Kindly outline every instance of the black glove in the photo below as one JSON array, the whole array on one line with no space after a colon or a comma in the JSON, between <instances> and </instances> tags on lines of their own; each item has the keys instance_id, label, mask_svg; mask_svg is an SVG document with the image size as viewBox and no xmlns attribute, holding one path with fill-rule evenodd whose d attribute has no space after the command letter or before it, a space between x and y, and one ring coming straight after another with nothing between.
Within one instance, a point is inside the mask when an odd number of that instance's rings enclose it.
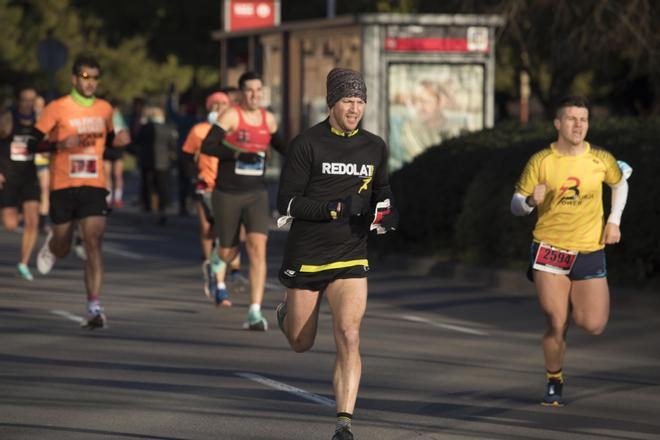
<instances>
[{"instance_id":1,"label":"black glove","mask_svg":"<svg viewBox=\"0 0 660 440\"><path fill-rule=\"evenodd\" d=\"M389 231L395 230L398 226L400 218L399 215L398 210L392 207L389 213L385 213L380 221L380 225L384 228Z\"/></svg>"},{"instance_id":2,"label":"black glove","mask_svg":"<svg viewBox=\"0 0 660 440\"><path fill-rule=\"evenodd\" d=\"M238 161L246 163L251 164L257 163L261 158L260 154L254 153L239 153L237 157Z\"/></svg>"},{"instance_id":3,"label":"black glove","mask_svg":"<svg viewBox=\"0 0 660 440\"><path fill-rule=\"evenodd\" d=\"M368 213L369 207L363 198L357 194L353 194L347 198L330 202L328 204L328 209L331 219L347 218Z\"/></svg>"}]
</instances>

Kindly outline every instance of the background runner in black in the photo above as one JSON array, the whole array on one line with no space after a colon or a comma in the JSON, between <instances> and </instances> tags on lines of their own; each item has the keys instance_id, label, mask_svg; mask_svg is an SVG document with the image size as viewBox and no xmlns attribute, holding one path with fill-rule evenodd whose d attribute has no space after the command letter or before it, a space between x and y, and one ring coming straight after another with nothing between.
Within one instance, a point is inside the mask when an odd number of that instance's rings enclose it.
<instances>
[{"instance_id":1,"label":"background runner in black","mask_svg":"<svg viewBox=\"0 0 660 440\"><path fill-rule=\"evenodd\" d=\"M19 208L23 215L23 231L20 260L17 265L18 276L29 281L34 279L28 266L38 235L40 187L33 153L29 148L29 144L32 137L35 120L34 103L37 97L36 90L30 87L22 87L17 94L18 103L15 109L2 115L0 131L0 206L2 210L2 221L5 228L10 231L16 230L19 222Z\"/></svg>"}]
</instances>

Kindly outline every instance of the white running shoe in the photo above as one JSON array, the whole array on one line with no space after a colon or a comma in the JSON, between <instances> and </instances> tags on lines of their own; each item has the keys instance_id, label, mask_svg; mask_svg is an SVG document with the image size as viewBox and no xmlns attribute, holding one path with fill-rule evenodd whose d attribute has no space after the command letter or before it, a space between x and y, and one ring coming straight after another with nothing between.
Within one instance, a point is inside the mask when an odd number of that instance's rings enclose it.
<instances>
[{"instance_id":1,"label":"white running shoe","mask_svg":"<svg viewBox=\"0 0 660 440\"><path fill-rule=\"evenodd\" d=\"M36 263L39 273L45 275L49 273L52 269L54 265L56 260L56 256L52 253L49 246L53 235L52 231L49 231L45 241L37 255Z\"/></svg>"},{"instance_id":2,"label":"white running shoe","mask_svg":"<svg viewBox=\"0 0 660 440\"><path fill-rule=\"evenodd\" d=\"M86 250L85 248L83 239L78 235L76 234L74 238L74 243L73 247L75 255L81 260L86 262L87 258Z\"/></svg>"}]
</instances>

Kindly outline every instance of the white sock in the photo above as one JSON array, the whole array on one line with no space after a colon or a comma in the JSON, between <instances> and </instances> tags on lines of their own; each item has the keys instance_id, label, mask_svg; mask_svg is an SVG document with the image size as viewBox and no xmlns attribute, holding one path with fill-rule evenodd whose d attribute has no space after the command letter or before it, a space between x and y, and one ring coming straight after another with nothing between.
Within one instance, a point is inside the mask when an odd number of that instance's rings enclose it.
<instances>
[{"instance_id":1,"label":"white sock","mask_svg":"<svg viewBox=\"0 0 660 440\"><path fill-rule=\"evenodd\" d=\"M259 313L261 308L261 305L259 304L251 304L249 307L249 313Z\"/></svg>"},{"instance_id":2,"label":"white sock","mask_svg":"<svg viewBox=\"0 0 660 440\"><path fill-rule=\"evenodd\" d=\"M100 304L99 300L88 300L87 308L89 314L94 314L101 310Z\"/></svg>"},{"instance_id":3,"label":"white sock","mask_svg":"<svg viewBox=\"0 0 660 440\"><path fill-rule=\"evenodd\" d=\"M117 201L121 201L123 197L123 189L115 189L114 196L114 200Z\"/></svg>"},{"instance_id":4,"label":"white sock","mask_svg":"<svg viewBox=\"0 0 660 440\"><path fill-rule=\"evenodd\" d=\"M217 282L217 288L220 289L226 289L226 285L225 282L221 281L222 282Z\"/></svg>"}]
</instances>

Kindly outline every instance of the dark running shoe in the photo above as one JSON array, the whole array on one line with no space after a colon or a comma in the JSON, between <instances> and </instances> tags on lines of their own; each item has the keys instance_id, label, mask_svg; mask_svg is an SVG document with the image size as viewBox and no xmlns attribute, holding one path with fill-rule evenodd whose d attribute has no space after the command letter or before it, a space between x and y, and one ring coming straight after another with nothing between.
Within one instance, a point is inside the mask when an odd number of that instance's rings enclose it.
<instances>
[{"instance_id":1,"label":"dark running shoe","mask_svg":"<svg viewBox=\"0 0 660 440\"><path fill-rule=\"evenodd\" d=\"M332 438L332 440L354 440L354 437L349 427L345 427L335 431L335 432Z\"/></svg>"},{"instance_id":2,"label":"dark running shoe","mask_svg":"<svg viewBox=\"0 0 660 440\"><path fill-rule=\"evenodd\" d=\"M276 307L276 314L278 326L283 333L284 333L284 326L283 328L285 318L287 313L287 305L286 301L281 303Z\"/></svg>"},{"instance_id":3,"label":"dark running shoe","mask_svg":"<svg viewBox=\"0 0 660 440\"><path fill-rule=\"evenodd\" d=\"M105 316L101 311L97 311L94 315L88 315L87 320L83 321L81 325L83 329L93 330L99 328L107 328L107 320Z\"/></svg>"},{"instance_id":4,"label":"dark running shoe","mask_svg":"<svg viewBox=\"0 0 660 440\"><path fill-rule=\"evenodd\" d=\"M541 403L542 405L547 406L560 407L564 405L562 398L563 383L557 380L549 380L547 384L547 388L546 393Z\"/></svg>"},{"instance_id":5,"label":"dark running shoe","mask_svg":"<svg viewBox=\"0 0 660 440\"><path fill-rule=\"evenodd\" d=\"M217 287L215 293L215 302L216 306L227 307L231 307L232 305L231 300L230 302L229 297L227 289Z\"/></svg>"},{"instance_id":6,"label":"dark running shoe","mask_svg":"<svg viewBox=\"0 0 660 440\"><path fill-rule=\"evenodd\" d=\"M267 321L262 315L260 311L248 312L247 319L243 325L243 328L247 330L260 331L267 331L268 327Z\"/></svg>"}]
</instances>

